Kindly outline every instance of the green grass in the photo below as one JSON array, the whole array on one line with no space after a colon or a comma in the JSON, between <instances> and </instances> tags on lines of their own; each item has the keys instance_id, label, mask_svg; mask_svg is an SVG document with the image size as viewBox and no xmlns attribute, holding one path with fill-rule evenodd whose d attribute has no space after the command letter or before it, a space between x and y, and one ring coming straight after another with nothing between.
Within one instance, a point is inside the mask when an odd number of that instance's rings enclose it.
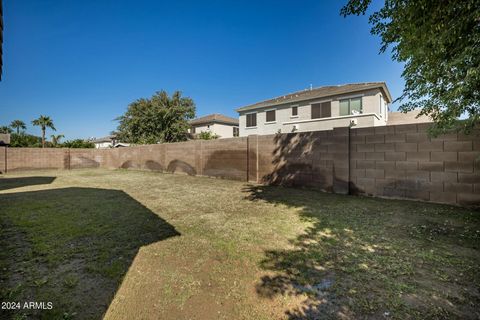
<instances>
[{"instance_id":1,"label":"green grass","mask_svg":"<svg viewBox=\"0 0 480 320\"><path fill-rule=\"evenodd\" d=\"M53 301L53 310L32 310L0 311L0 318L87 319L174 319L182 318L211 319L385 318L394 319L416 318L423 319L479 318L480 302L480 212L470 209L423 203L326 194L315 190L260 186L227 180L133 171L77 170L10 174L0 178L0 301Z\"/></svg>"}]
</instances>

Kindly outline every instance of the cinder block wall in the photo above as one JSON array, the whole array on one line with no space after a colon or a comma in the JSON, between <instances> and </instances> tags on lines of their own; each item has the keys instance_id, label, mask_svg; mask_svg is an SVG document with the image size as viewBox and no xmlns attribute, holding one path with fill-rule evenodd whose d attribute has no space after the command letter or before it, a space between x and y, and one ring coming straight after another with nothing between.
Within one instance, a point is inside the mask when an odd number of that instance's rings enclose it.
<instances>
[{"instance_id":1,"label":"cinder block wall","mask_svg":"<svg viewBox=\"0 0 480 320\"><path fill-rule=\"evenodd\" d=\"M5 173L6 171L6 147L4 147L0 146L0 173Z\"/></svg>"},{"instance_id":2,"label":"cinder block wall","mask_svg":"<svg viewBox=\"0 0 480 320\"><path fill-rule=\"evenodd\" d=\"M69 164L68 153L68 149L58 148L7 148L7 172L23 170L50 169L68 169Z\"/></svg>"},{"instance_id":3,"label":"cinder block wall","mask_svg":"<svg viewBox=\"0 0 480 320\"><path fill-rule=\"evenodd\" d=\"M74 149L0 148L0 171L9 171L39 169L115 168L152 170L193 175L200 175L271 184L314 187L329 192L412 199L463 205L480 205L480 130L474 131L471 135L453 134L430 138L427 134L428 124L412 124L359 129L341 128L323 131L257 136L206 141L198 140L179 143L150 145L113 149Z\"/></svg>"},{"instance_id":4,"label":"cinder block wall","mask_svg":"<svg viewBox=\"0 0 480 320\"><path fill-rule=\"evenodd\" d=\"M354 129L350 130L350 193L377 196L416 199L434 202L464 205L480 205L480 130L474 131L471 135L451 134L430 138L427 133L429 124L410 124L404 125Z\"/></svg>"},{"instance_id":5,"label":"cinder block wall","mask_svg":"<svg viewBox=\"0 0 480 320\"><path fill-rule=\"evenodd\" d=\"M248 179L247 164L247 156L248 138L244 137L240 138L233 138L217 140L203 141L197 142L196 147L196 166L200 175L240 180L244 181Z\"/></svg>"},{"instance_id":6,"label":"cinder block wall","mask_svg":"<svg viewBox=\"0 0 480 320\"><path fill-rule=\"evenodd\" d=\"M348 156L349 150L349 128L337 128L333 130L258 136L250 136L248 141L249 159L249 180L269 184L275 184L316 187L327 192L348 194L349 168Z\"/></svg>"}]
</instances>

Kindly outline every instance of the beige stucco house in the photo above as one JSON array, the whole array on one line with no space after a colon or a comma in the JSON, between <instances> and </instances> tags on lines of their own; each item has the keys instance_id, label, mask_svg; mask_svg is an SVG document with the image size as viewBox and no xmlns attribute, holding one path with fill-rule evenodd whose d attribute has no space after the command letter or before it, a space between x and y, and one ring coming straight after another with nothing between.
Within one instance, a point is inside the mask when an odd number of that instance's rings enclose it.
<instances>
[{"instance_id":1,"label":"beige stucco house","mask_svg":"<svg viewBox=\"0 0 480 320\"><path fill-rule=\"evenodd\" d=\"M100 149L124 147L130 146L130 144L121 142L118 141L115 135L110 135L108 136L96 139L95 138L90 140L95 146L95 148Z\"/></svg>"},{"instance_id":2,"label":"beige stucco house","mask_svg":"<svg viewBox=\"0 0 480 320\"><path fill-rule=\"evenodd\" d=\"M362 127L383 126L387 124L388 118L388 104L393 101L385 82L371 82L369 83L359 83L331 86L327 86L300 91L250 105L242 107L236 110L239 114L240 136L247 136L253 134L267 134L308 131L327 130L336 127L343 127L347 126Z\"/></svg>"},{"instance_id":3,"label":"beige stucco house","mask_svg":"<svg viewBox=\"0 0 480 320\"><path fill-rule=\"evenodd\" d=\"M218 114L210 114L190 121L191 128L190 133L194 136L202 132L212 132L210 133L215 134L221 138L228 138L235 137L239 135L239 123L238 119L232 118L224 115Z\"/></svg>"},{"instance_id":4,"label":"beige stucco house","mask_svg":"<svg viewBox=\"0 0 480 320\"><path fill-rule=\"evenodd\" d=\"M420 116L420 110L413 110L406 113L400 112L391 112L388 114L388 118L387 125L397 125L417 123L422 123L431 122L433 121L430 117L423 115Z\"/></svg>"}]
</instances>

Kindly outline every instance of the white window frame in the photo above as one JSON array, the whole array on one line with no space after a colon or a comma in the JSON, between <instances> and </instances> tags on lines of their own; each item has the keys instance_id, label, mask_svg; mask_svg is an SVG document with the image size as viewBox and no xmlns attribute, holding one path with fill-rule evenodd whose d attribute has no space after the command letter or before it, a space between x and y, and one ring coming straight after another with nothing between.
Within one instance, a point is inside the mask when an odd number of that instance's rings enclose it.
<instances>
[{"instance_id":1,"label":"white window frame","mask_svg":"<svg viewBox=\"0 0 480 320\"><path fill-rule=\"evenodd\" d=\"M264 112L265 116L265 120L264 124L275 124L277 121L277 115L276 113L277 109L275 108L271 108L269 109L265 109ZM267 121L266 118L266 113L269 111L275 111L275 120L273 121ZM258 117L257 120L258 122Z\"/></svg>"},{"instance_id":2,"label":"white window frame","mask_svg":"<svg viewBox=\"0 0 480 320\"><path fill-rule=\"evenodd\" d=\"M258 126L258 112L256 111L252 112L245 113L245 128L248 129L256 129ZM257 125L255 126L250 126L252 127L247 126L247 115L249 115L250 114L256 114L256 119Z\"/></svg>"},{"instance_id":3,"label":"white window frame","mask_svg":"<svg viewBox=\"0 0 480 320\"><path fill-rule=\"evenodd\" d=\"M360 114L363 114L364 108L363 97L366 95L364 94L360 94L356 95L352 95L348 96L340 97L337 99L339 104L338 114L340 115L340 101L345 100L349 100L359 98L361 98L361 107Z\"/></svg>"}]
</instances>

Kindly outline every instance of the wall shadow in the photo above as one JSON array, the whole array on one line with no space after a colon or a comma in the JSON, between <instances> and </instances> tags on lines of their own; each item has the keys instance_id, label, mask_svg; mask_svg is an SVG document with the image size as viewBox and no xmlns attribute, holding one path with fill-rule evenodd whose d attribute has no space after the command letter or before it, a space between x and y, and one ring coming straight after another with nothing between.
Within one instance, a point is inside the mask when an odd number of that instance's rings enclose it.
<instances>
[{"instance_id":1,"label":"wall shadow","mask_svg":"<svg viewBox=\"0 0 480 320\"><path fill-rule=\"evenodd\" d=\"M207 160L203 169L203 175L220 178L224 178L238 180L247 180L247 149L240 150L234 149L226 149L224 150L216 150L207 154Z\"/></svg>"},{"instance_id":2,"label":"wall shadow","mask_svg":"<svg viewBox=\"0 0 480 320\"><path fill-rule=\"evenodd\" d=\"M124 161L120 166L120 168L125 169L131 168L134 167L132 160L126 160L128 161Z\"/></svg>"},{"instance_id":3,"label":"wall shadow","mask_svg":"<svg viewBox=\"0 0 480 320\"><path fill-rule=\"evenodd\" d=\"M156 171L163 171L164 169L162 165L158 162L153 160L147 160L145 163L145 168L149 170Z\"/></svg>"},{"instance_id":4,"label":"wall shadow","mask_svg":"<svg viewBox=\"0 0 480 320\"><path fill-rule=\"evenodd\" d=\"M21 187L28 186L47 184L51 184L57 177L43 176L34 176L30 177L26 177L6 178L0 178L0 190L4 190Z\"/></svg>"},{"instance_id":5,"label":"wall shadow","mask_svg":"<svg viewBox=\"0 0 480 320\"><path fill-rule=\"evenodd\" d=\"M329 254L325 247L320 244L318 240L325 236L326 241L330 241L330 236L336 237L335 233L327 234L330 227L328 222L319 219L314 210L336 204L335 202L344 200L346 196L317 192L312 190L295 188L290 187L286 189L278 186L250 185L244 189L246 199L252 201L265 201L269 203L285 205L289 207L302 208L300 214L301 220L311 222L311 226L305 229L304 233L289 241L292 248L281 250L265 250L264 259L260 261L259 267L269 274L262 276L256 286L256 292L260 297L272 299L278 296L287 296L308 297L298 306L285 311L286 319L325 319L336 318L341 309L344 302L336 297L332 289L337 280L338 275L334 272L337 257ZM313 196L321 196L320 204L312 204L316 201ZM307 199L302 193L312 193ZM348 241L349 237L345 235L345 240ZM328 199L333 196L334 201ZM332 228L332 232L338 231Z\"/></svg>"},{"instance_id":6,"label":"wall shadow","mask_svg":"<svg viewBox=\"0 0 480 320\"><path fill-rule=\"evenodd\" d=\"M88 188L65 188L51 190L0 194L0 225L2 229L0 236L0 266L3 270L0 274L0 301L51 301L54 305L52 310L0 310L0 319L26 316L28 318L59 319L74 315L74 319L100 319L106 311L138 251L141 247L179 235L174 227L124 192L119 190Z\"/></svg>"},{"instance_id":7,"label":"wall shadow","mask_svg":"<svg viewBox=\"0 0 480 320\"><path fill-rule=\"evenodd\" d=\"M333 191L333 161L329 160L321 160L320 155L325 147L321 148L321 141L327 139L326 133L306 132L301 133L275 134L274 139L275 147L271 155L273 168L270 173L264 175L260 178L260 182L272 185L293 186L314 186L319 188L324 191Z\"/></svg>"},{"instance_id":8,"label":"wall shadow","mask_svg":"<svg viewBox=\"0 0 480 320\"><path fill-rule=\"evenodd\" d=\"M182 172L187 174L188 175L193 176L197 174L197 173L196 169L186 162L177 159L170 161L170 162L167 167L167 172L174 173L178 171L178 172Z\"/></svg>"},{"instance_id":9,"label":"wall shadow","mask_svg":"<svg viewBox=\"0 0 480 320\"><path fill-rule=\"evenodd\" d=\"M75 156L75 158L69 160L69 163L64 167L67 168L70 166L71 169L80 168L99 168L101 164L97 161L91 158L83 156Z\"/></svg>"}]
</instances>

